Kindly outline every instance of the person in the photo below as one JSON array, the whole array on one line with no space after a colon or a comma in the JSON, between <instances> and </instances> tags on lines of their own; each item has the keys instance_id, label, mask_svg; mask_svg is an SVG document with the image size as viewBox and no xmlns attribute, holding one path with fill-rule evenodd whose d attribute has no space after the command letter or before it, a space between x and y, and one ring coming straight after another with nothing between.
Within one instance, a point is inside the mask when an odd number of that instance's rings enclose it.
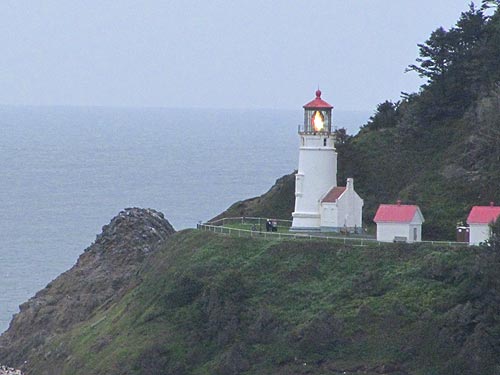
<instances>
[{"instance_id":1,"label":"person","mask_svg":"<svg viewBox=\"0 0 500 375\"><path fill-rule=\"evenodd\" d=\"M271 223L270 219L267 219L266 222L266 232L269 232L271 229L272 224Z\"/></svg>"},{"instance_id":2,"label":"person","mask_svg":"<svg viewBox=\"0 0 500 375\"><path fill-rule=\"evenodd\" d=\"M273 232L277 232L278 228L277 220L275 219L273 219L271 223L272 229Z\"/></svg>"}]
</instances>

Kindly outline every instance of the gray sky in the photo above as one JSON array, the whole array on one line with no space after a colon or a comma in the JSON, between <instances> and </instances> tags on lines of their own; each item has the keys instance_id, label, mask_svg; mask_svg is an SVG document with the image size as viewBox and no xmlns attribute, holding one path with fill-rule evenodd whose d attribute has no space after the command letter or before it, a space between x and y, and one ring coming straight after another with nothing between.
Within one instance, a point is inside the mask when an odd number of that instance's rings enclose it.
<instances>
[{"instance_id":1,"label":"gray sky","mask_svg":"<svg viewBox=\"0 0 500 375\"><path fill-rule=\"evenodd\" d=\"M387 99L397 100L401 91L415 92L422 82L415 73L404 73L405 67L414 62L418 52L417 43L424 42L436 27L452 27L462 11L467 9L469 0L238 0L124 0L116 1L1 0L0 5L0 104L57 105L92 105L237 108L299 108L313 97L318 84L323 92L323 97L340 110L373 110L377 104Z\"/></svg>"}]
</instances>

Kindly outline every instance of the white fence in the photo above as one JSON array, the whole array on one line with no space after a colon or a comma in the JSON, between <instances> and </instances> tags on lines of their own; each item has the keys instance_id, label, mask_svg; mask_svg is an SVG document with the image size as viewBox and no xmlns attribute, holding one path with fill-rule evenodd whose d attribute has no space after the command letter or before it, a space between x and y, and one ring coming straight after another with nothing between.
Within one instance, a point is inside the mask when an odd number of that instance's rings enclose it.
<instances>
[{"instance_id":1,"label":"white fence","mask_svg":"<svg viewBox=\"0 0 500 375\"><path fill-rule=\"evenodd\" d=\"M201 230L224 234L239 237L246 237L270 239L296 239L301 240L305 239L308 240L312 239L333 240L340 243L349 244L356 246L365 246L369 243L374 244L380 244L379 242L373 239L360 238L356 238L336 236L307 234L308 233L292 233L272 232L226 227L228 226L205 224L197 224L197 228Z\"/></svg>"},{"instance_id":2,"label":"white fence","mask_svg":"<svg viewBox=\"0 0 500 375\"><path fill-rule=\"evenodd\" d=\"M469 243L468 242L464 242L446 241L421 241L417 243L422 243L427 244L444 246L457 247L465 247L469 246Z\"/></svg>"},{"instance_id":3,"label":"white fence","mask_svg":"<svg viewBox=\"0 0 500 375\"><path fill-rule=\"evenodd\" d=\"M319 239L333 241L340 243L356 246L366 246L369 244L381 245L382 243L373 238L351 237L335 233L330 234L324 233L320 234L281 232L262 231L262 226L265 226L267 219L256 217L229 217L206 223L197 225L197 229L222 234L239 237L245 237L271 239L303 239ZM439 246L460 247L467 247L469 243L448 241L422 241L415 244L421 243ZM279 228L291 228L292 220L271 219L278 223ZM234 228L226 226L231 224L252 225L253 229Z\"/></svg>"},{"instance_id":4,"label":"white fence","mask_svg":"<svg viewBox=\"0 0 500 375\"><path fill-rule=\"evenodd\" d=\"M259 227L257 228L262 228L265 224L268 219L259 217L227 217L229 218L224 218L210 222L206 223L207 225L224 226L228 224L244 224L255 225ZM292 224L292 220L276 219L272 219L270 220L277 222L278 226L282 228L290 228Z\"/></svg>"}]
</instances>

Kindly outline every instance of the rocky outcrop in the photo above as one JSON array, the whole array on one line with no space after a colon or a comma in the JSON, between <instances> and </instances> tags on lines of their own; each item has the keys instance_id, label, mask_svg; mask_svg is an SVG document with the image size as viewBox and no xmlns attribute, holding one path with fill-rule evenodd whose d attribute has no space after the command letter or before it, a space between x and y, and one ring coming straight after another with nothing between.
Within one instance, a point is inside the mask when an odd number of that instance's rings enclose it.
<instances>
[{"instance_id":1,"label":"rocky outcrop","mask_svg":"<svg viewBox=\"0 0 500 375\"><path fill-rule=\"evenodd\" d=\"M97 309L107 306L117 300L128 290L139 282L137 274L145 259L157 249L175 230L160 212L150 209L127 208L114 217L108 225L104 226L94 243L86 249L72 268L51 282L28 301L20 306L20 312L14 316L9 328L0 338L0 363L29 369L30 356L40 356L39 350L53 336L71 329L75 324L88 320Z\"/></svg>"}]
</instances>

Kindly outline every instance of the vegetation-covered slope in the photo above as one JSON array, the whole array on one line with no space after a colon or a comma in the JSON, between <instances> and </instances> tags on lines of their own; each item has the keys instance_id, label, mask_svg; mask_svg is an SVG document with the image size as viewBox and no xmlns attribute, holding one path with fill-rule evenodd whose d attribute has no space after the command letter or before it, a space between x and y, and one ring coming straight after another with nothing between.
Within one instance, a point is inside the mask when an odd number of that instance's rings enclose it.
<instances>
[{"instance_id":1,"label":"vegetation-covered slope","mask_svg":"<svg viewBox=\"0 0 500 375\"><path fill-rule=\"evenodd\" d=\"M193 230L176 233L166 241L164 248L145 261L138 277L141 282L117 301L101 305L87 320L65 332L53 332L41 349L28 356L26 367L31 374L280 374L412 374L492 374L496 372L500 350L500 294L498 273L499 259L497 254L475 248L461 251L423 246L391 245L384 247L353 248L319 241L274 242L255 239L232 238Z\"/></svg>"},{"instance_id":2,"label":"vegetation-covered slope","mask_svg":"<svg viewBox=\"0 0 500 375\"><path fill-rule=\"evenodd\" d=\"M32 367L32 357L42 357L46 360L65 352L65 347L58 347L55 351L47 350L46 343L53 337L69 331L82 322L85 322L99 310L105 309L123 297L131 289L141 282L137 275L144 261L163 245L167 237L176 232L160 212L149 209L128 208L121 212L106 225L96 240L79 258L77 262L72 268L55 279L28 301L20 305L20 313L14 316L7 331L0 336L0 364L12 363ZM36 370L31 371L32 374L42 374L42 365ZM55 371L46 373L53 375L59 373Z\"/></svg>"},{"instance_id":3,"label":"vegetation-covered slope","mask_svg":"<svg viewBox=\"0 0 500 375\"><path fill-rule=\"evenodd\" d=\"M339 177L341 181L350 176L355 178L357 190L365 200L365 221L369 222L373 217L378 204L394 202L399 198L406 202L420 205L426 220L424 227L424 237L434 239L453 239L456 222L464 221L472 205L487 205L491 201L500 201L500 13L497 9L492 16L486 16L485 9L491 7L490 12L496 9L498 1L484 1L481 9L471 5L470 9L462 14L455 27L447 31L442 28L437 29L424 44L420 44L420 59L408 69L418 73L427 81L418 94L404 94L402 100L396 103L386 102L379 105L376 112L356 136L341 138L337 146L339 154Z\"/></svg>"},{"instance_id":4,"label":"vegetation-covered slope","mask_svg":"<svg viewBox=\"0 0 500 375\"><path fill-rule=\"evenodd\" d=\"M209 221L215 221L218 219L230 217L263 217L285 219L291 219L295 201L295 175L293 173L279 178L269 191L260 196L237 202L230 206L228 209Z\"/></svg>"}]
</instances>

